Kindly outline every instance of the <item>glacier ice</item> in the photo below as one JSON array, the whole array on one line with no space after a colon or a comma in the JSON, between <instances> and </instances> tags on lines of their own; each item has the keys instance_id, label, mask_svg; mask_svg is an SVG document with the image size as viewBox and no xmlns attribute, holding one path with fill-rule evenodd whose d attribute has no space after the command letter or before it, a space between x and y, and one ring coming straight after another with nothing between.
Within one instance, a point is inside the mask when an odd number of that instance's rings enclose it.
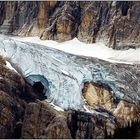
<instances>
[{"instance_id":1,"label":"glacier ice","mask_svg":"<svg viewBox=\"0 0 140 140\"><path fill-rule=\"evenodd\" d=\"M10 62L13 67L21 74L26 78L29 83L33 85L33 83L39 81L43 84L46 89L46 94L48 102L52 103L64 109L69 109L67 108L76 109L84 109L84 103L82 99L81 92L82 87L84 82L89 81L93 81L99 83L105 84L111 87L114 93L117 97L129 100L130 101L139 100L140 98L138 93L132 94L134 91L133 87L128 89L123 88L122 90L122 85L128 84L124 79L120 79L119 76L122 77L122 76L119 70L115 72L112 71L115 66L113 66L109 63L93 58L89 57L79 56L68 54L58 50L41 45L20 40L15 40L9 37L0 35L0 55L4 56L8 62Z\"/></svg>"}]
</instances>

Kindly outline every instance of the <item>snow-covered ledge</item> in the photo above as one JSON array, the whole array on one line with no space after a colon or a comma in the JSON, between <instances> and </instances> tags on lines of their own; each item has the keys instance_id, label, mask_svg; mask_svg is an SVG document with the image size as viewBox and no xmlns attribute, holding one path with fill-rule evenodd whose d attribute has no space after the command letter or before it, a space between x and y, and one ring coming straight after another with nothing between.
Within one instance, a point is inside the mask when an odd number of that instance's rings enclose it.
<instances>
[{"instance_id":1,"label":"snow-covered ledge","mask_svg":"<svg viewBox=\"0 0 140 140\"><path fill-rule=\"evenodd\" d=\"M54 48L71 54L83 56L87 56L94 57L111 62L112 63L116 63L133 64L140 64L140 48L135 49L121 50L115 50L106 46L101 42L91 44L87 44L83 42L81 42L76 38L75 38L72 40L67 41L60 43L56 41L52 40L39 40L41 39L37 36L35 37L12 37L12 39L21 41L34 43L38 44L52 48Z\"/></svg>"}]
</instances>

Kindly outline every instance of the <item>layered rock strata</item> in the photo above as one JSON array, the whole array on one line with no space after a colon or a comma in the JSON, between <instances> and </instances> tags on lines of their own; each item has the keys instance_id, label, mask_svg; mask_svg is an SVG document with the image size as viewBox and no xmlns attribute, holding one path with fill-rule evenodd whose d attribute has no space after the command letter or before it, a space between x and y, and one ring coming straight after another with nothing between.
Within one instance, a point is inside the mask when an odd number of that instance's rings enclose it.
<instances>
[{"instance_id":1,"label":"layered rock strata","mask_svg":"<svg viewBox=\"0 0 140 140\"><path fill-rule=\"evenodd\" d=\"M59 1L35 2L23 2L17 1L19 2L0 2L0 29L1 33L11 33L16 35L27 36L38 36L42 39L52 39L56 40L61 41L69 40L75 37L82 41L87 42L102 42L111 47L115 49L126 49L139 47L140 42L139 20L140 20L139 13L140 2L128 1L130 2L124 1L112 1L108 2L102 1L82 2L84 1L78 2L66 2Z\"/></svg>"}]
</instances>

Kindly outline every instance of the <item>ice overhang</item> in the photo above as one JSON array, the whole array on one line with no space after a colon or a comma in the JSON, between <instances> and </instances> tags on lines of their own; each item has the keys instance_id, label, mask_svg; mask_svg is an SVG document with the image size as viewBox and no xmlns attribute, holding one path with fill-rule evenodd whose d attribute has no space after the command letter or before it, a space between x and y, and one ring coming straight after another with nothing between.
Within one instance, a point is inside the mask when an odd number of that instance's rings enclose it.
<instances>
[{"instance_id":1,"label":"ice overhang","mask_svg":"<svg viewBox=\"0 0 140 140\"><path fill-rule=\"evenodd\" d=\"M46 95L46 92L49 92L49 83L47 79L42 75L36 75L32 74L34 75L30 75L25 78L29 84L30 83L32 86L36 83L39 82L41 82L44 87L44 91L43 91Z\"/></svg>"}]
</instances>

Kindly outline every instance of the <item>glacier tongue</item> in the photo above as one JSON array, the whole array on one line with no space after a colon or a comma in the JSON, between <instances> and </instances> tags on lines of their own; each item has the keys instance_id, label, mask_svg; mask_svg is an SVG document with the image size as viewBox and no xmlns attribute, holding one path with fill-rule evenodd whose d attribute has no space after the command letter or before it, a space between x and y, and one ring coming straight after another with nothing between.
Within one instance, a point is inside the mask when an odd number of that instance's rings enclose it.
<instances>
[{"instance_id":1,"label":"glacier tongue","mask_svg":"<svg viewBox=\"0 0 140 140\"><path fill-rule=\"evenodd\" d=\"M67 109L69 108L82 110L84 105L81 94L82 94L81 90L84 82L88 81L92 81L101 83L106 84L111 87L113 91L119 98L123 98L132 102L140 99L137 89L137 93L134 88L130 86L124 78L125 76L120 73L121 69L118 68L116 72L113 72L112 66L114 69L115 64L112 65L109 63L92 58L88 57L81 57L69 54L53 49L47 47L42 45L19 41L15 41L10 38L4 36L0 36L0 55L4 56L12 65L16 70L20 73L32 84L35 82L40 81L44 85L47 90L46 91L47 100L60 107L63 109ZM127 85L124 89L123 86ZM127 73L127 67L126 70ZM135 93L136 94L130 94ZM117 64L120 65L122 64Z\"/></svg>"}]
</instances>

